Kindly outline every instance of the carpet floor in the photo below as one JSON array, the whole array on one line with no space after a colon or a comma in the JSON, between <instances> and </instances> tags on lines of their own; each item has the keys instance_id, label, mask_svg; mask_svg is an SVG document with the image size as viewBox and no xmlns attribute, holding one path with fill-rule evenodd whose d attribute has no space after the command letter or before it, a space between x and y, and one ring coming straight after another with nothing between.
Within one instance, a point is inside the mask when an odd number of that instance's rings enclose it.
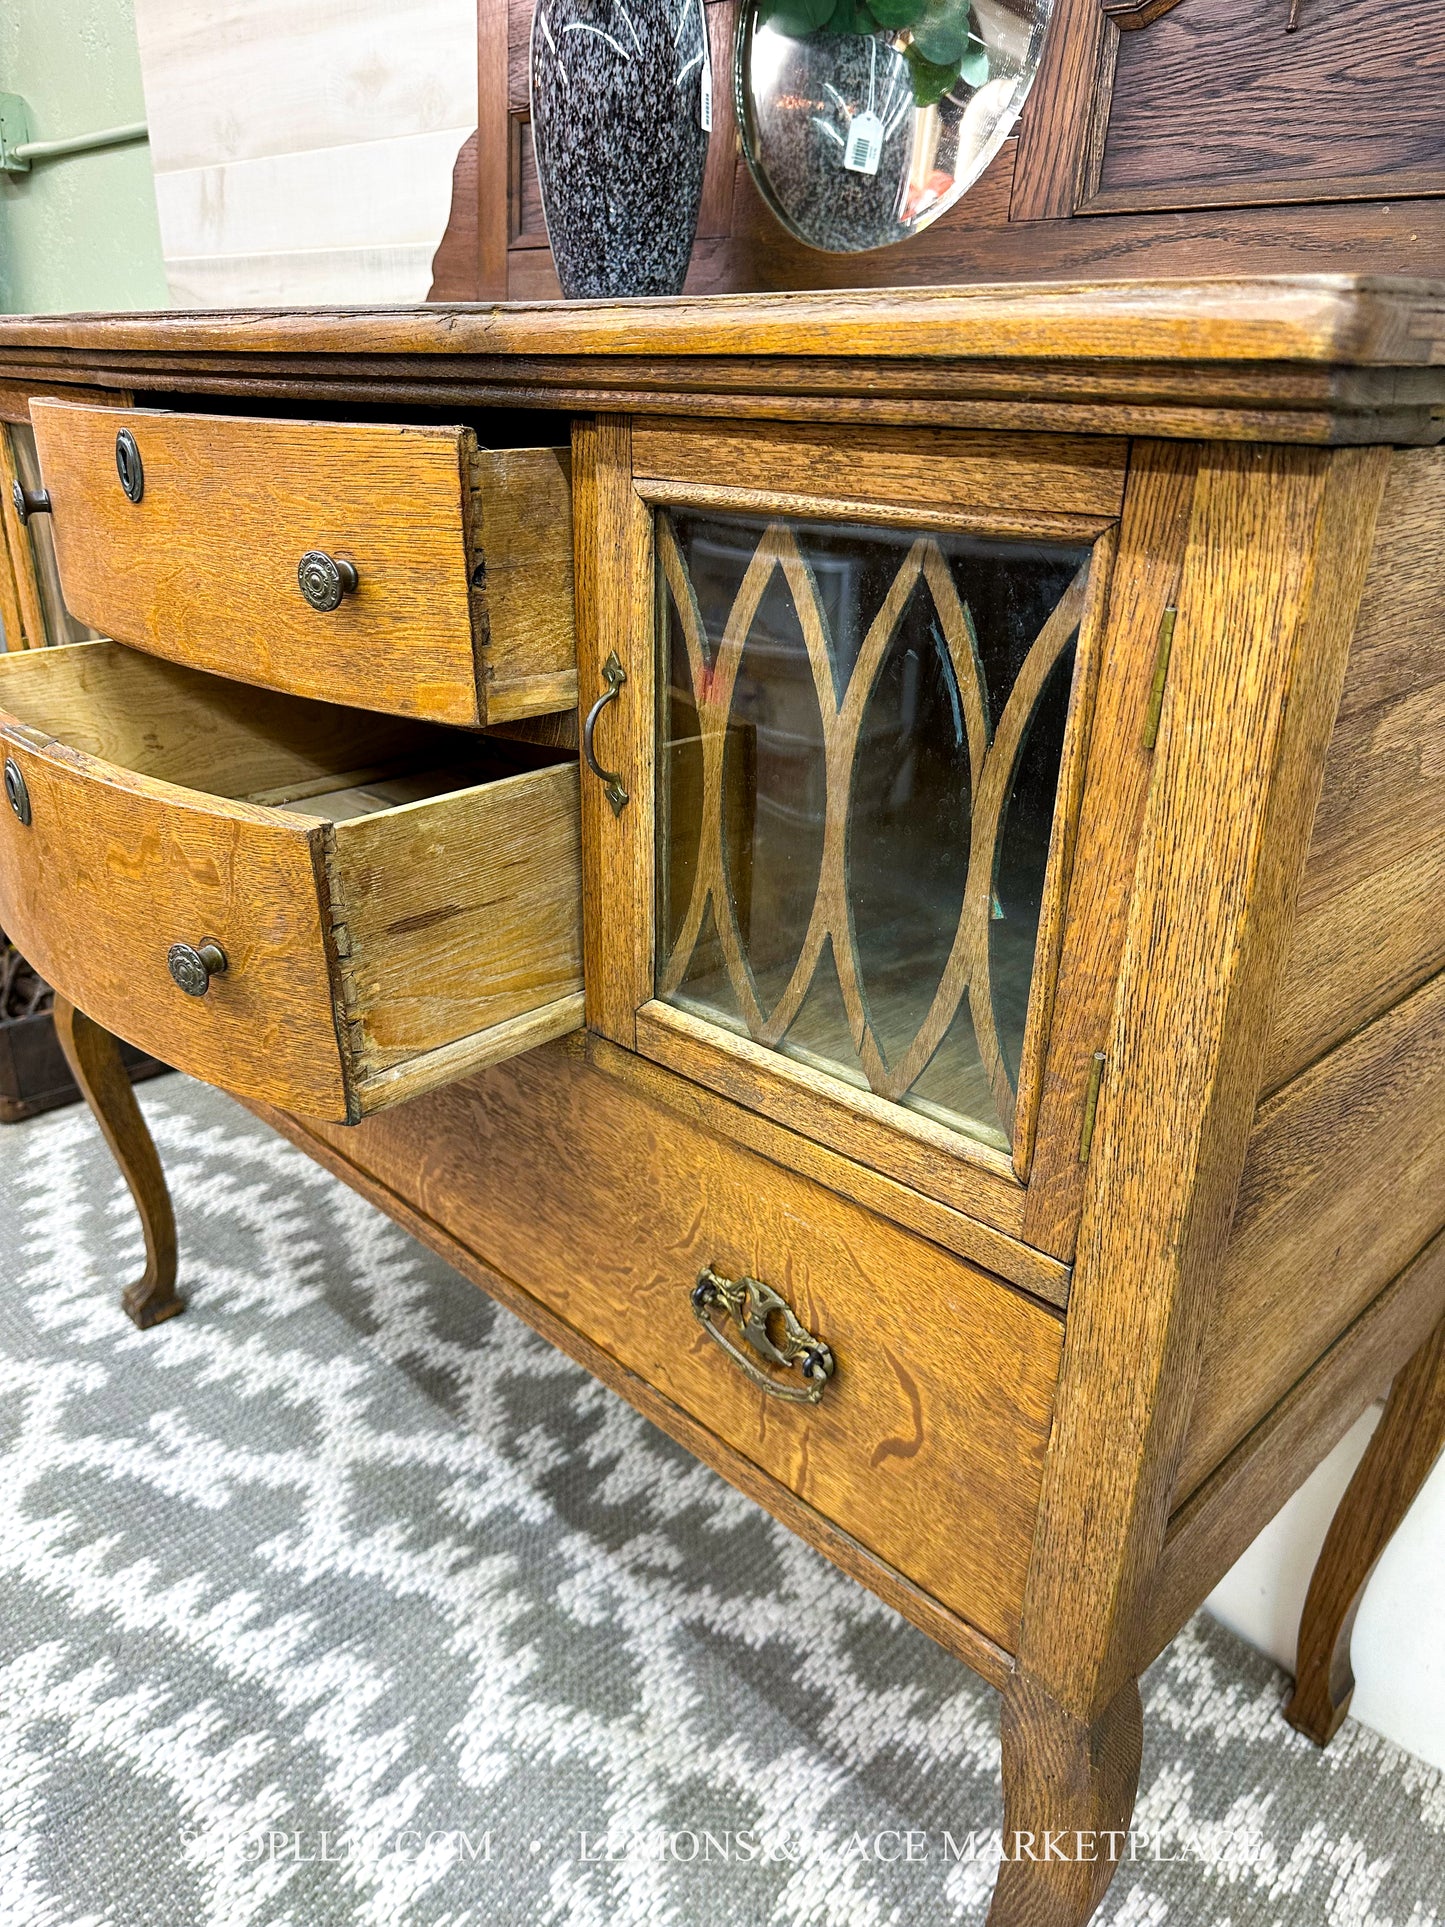
<instances>
[{"instance_id":1,"label":"carpet floor","mask_svg":"<svg viewBox=\"0 0 1445 1927\"><path fill-rule=\"evenodd\" d=\"M0 1921L7 1927L663 1927L931 1927L984 1920L999 1811L996 1700L970 1675L337 1182L225 1098L175 1076L141 1091L177 1196L186 1313L147 1335L128 1326L116 1295L140 1264L140 1238L120 1181L81 1109L0 1130ZM1098 1919L1120 1927L1438 1927L1445 1904L1445 1778L1353 1722L1323 1756L1281 1720L1282 1675L1202 1616L1148 1674L1146 1748L1135 1842Z\"/></svg>"}]
</instances>

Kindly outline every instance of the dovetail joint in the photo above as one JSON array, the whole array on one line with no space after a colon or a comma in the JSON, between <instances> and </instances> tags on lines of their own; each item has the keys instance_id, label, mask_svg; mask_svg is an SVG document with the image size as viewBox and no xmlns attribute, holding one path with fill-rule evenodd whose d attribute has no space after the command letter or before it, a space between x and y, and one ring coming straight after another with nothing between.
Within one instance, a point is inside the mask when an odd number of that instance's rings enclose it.
<instances>
[{"instance_id":1,"label":"dovetail joint","mask_svg":"<svg viewBox=\"0 0 1445 1927\"><path fill-rule=\"evenodd\" d=\"M1141 745L1148 751L1155 748L1159 731L1172 647L1177 611L1173 605L1163 611L1159 628L1155 667Z\"/></svg>"},{"instance_id":2,"label":"dovetail joint","mask_svg":"<svg viewBox=\"0 0 1445 1927\"><path fill-rule=\"evenodd\" d=\"M1094 1134L1098 1102L1106 1056L1104 1051L1096 1051L1092 1058L1086 1092L1079 1151L1079 1161L1082 1165L1088 1162Z\"/></svg>"}]
</instances>

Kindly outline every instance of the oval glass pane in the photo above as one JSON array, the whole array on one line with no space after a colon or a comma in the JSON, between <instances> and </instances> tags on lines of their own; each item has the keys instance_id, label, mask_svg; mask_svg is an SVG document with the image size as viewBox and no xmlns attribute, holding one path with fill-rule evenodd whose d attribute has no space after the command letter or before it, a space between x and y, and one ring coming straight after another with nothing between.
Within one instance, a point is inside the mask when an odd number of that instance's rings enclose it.
<instances>
[{"instance_id":1,"label":"oval glass pane","mask_svg":"<svg viewBox=\"0 0 1445 1927\"><path fill-rule=\"evenodd\" d=\"M963 704L926 583L917 582L876 679L862 720L849 802L847 888L861 984L869 1025L887 1062L903 1058L926 1018L951 950L963 903L970 847L971 782Z\"/></svg>"},{"instance_id":2,"label":"oval glass pane","mask_svg":"<svg viewBox=\"0 0 1445 1927\"><path fill-rule=\"evenodd\" d=\"M1034 78L1054 0L757 0L743 12L738 41L737 94L744 151L758 187L783 225L808 246L838 254L862 251L901 241L937 220L979 178L1011 130Z\"/></svg>"},{"instance_id":3,"label":"oval glass pane","mask_svg":"<svg viewBox=\"0 0 1445 1927\"><path fill-rule=\"evenodd\" d=\"M990 980L997 1033L1010 1083L1016 1084L1022 1055L1037 942L1076 655L1072 642L1057 660L1040 693L1012 775L999 838L995 882L994 913L989 927Z\"/></svg>"},{"instance_id":4,"label":"oval glass pane","mask_svg":"<svg viewBox=\"0 0 1445 1927\"><path fill-rule=\"evenodd\" d=\"M822 718L802 626L789 586L779 570L772 575L744 643L735 687L723 762L722 829L729 887L762 1010L769 1014L786 987L801 951L820 883L826 792Z\"/></svg>"}]
</instances>

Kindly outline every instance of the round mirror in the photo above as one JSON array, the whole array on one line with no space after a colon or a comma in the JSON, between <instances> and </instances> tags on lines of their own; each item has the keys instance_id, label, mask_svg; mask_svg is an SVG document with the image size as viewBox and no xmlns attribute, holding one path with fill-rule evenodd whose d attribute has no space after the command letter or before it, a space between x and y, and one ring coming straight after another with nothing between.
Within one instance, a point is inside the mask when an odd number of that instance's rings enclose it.
<instances>
[{"instance_id":1,"label":"round mirror","mask_svg":"<svg viewBox=\"0 0 1445 1927\"><path fill-rule=\"evenodd\" d=\"M757 0L741 15L737 51L738 112L747 160L758 187L783 225L810 247L841 254L882 247L919 232L951 207L984 171L1013 126L1037 69L1051 0Z\"/></svg>"}]
</instances>

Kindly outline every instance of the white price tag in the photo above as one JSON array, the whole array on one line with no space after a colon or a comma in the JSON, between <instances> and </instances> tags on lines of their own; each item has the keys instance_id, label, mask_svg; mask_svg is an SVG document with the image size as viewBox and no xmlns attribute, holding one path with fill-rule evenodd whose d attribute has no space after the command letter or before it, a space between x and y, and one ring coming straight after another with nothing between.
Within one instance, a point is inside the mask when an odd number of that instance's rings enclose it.
<instances>
[{"instance_id":1,"label":"white price tag","mask_svg":"<svg viewBox=\"0 0 1445 1927\"><path fill-rule=\"evenodd\" d=\"M699 9L701 32L701 58L699 120L702 130L710 135L713 130L713 110L710 35L705 0L699 0Z\"/></svg>"},{"instance_id":2,"label":"white price tag","mask_svg":"<svg viewBox=\"0 0 1445 1927\"><path fill-rule=\"evenodd\" d=\"M876 175L880 164L884 135L883 121L875 112L865 110L856 114L849 125L843 160L844 169L869 176Z\"/></svg>"}]
</instances>

